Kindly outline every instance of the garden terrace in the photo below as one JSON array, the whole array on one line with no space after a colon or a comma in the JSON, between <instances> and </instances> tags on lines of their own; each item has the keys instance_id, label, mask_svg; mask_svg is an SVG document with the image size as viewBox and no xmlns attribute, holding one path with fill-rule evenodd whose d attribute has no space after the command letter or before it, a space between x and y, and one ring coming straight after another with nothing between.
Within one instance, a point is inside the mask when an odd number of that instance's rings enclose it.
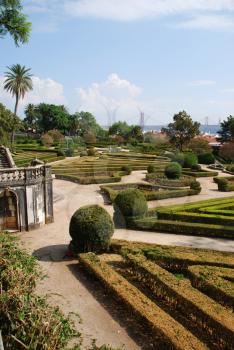
<instances>
[{"instance_id":1,"label":"garden terrace","mask_svg":"<svg viewBox=\"0 0 234 350\"><path fill-rule=\"evenodd\" d=\"M198 193L194 190L186 188L182 188L165 187L161 188L160 186L140 183L128 183L126 184L118 184L114 185L100 186L102 192L107 195L107 196L109 203L113 203L114 200L120 191L128 189L137 189L141 191L144 195L147 201L157 200L169 198L184 197L182 196L194 195Z\"/></svg>"},{"instance_id":2,"label":"garden terrace","mask_svg":"<svg viewBox=\"0 0 234 350\"><path fill-rule=\"evenodd\" d=\"M84 254L80 256L81 265L90 273L96 276L110 293L114 295L126 308L127 312L136 316L136 322L144 323L145 332L150 332L154 340L153 342L156 349L227 349L234 349L234 317L232 312L233 302L233 280L234 258L233 254L196 249L177 247L169 247L120 241L113 241L110 254L96 255L92 253ZM200 283L200 274L205 268L209 277ZM223 283L219 284L221 279Z\"/></svg>"},{"instance_id":3,"label":"garden terrace","mask_svg":"<svg viewBox=\"0 0 234 350\"><path fill-rule=\"evenodd\" d=\"M13 158L17 166L22 167L29 165L33 159L37 158L41 161L48 163L64 159L63 155L62 157L57 155L57 151L53 150L44 149L38 150L22 150L22 149L16 151L14 155L13 153Z\"/></svg>"},{"instance_id":4,"label":"garden terrace","mask_svg":"<svg viewBox=\"0 0 234 350\"><path fill-rule=\"evenodd\" d=\"M153 163L159 170L162 170L167 162L166 160L162 160L152 156L143 157L143 156L131 154L125 155L118 155L117 157L112 155L106 155L98 157L81 157L81 158L62 162L53 166L53 170L56 176L56 178L68 180L82 184L96 183L100 183L117 182L121 180L121 176L128 174L122 168L128 166L131 170L143 170L147 169L148 165Z\"/></svg>"},{"instance_id":5,"label":"garden terrace","mask_svg":"<svg viewBox=\"0 0 234 350\"><path fill-rule=\"evenodd\" d=\"M229 238L234 238L234 213L233 209L234 205L234 197L208 200L189 204L180 205L163 207L150 210L147 217L141 218L134 218L127 223L128 227L143 230L158 231L179 234L216 237ZM222 210L222 207L225 211L224 215L214 212L214 210Z\"/></svg>"}]
</instances>

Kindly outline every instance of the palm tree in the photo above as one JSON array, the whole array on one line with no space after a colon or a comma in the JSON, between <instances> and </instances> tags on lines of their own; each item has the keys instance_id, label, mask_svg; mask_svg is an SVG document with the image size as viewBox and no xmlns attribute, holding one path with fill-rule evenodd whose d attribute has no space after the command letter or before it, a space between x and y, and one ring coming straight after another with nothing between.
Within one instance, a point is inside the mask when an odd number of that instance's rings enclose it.
<instances>
[{"instance_id":1,"label":"palm tree","mask_svg":"<svg viewBox=\"0 0 234 350\"><path fill-rule=\"evenodd\" d=\"M16 64L6 68L8 68L8 70L5 74L5 76L4 89L12 94L13 97L15 97L15 103L14 114L16 119L17 117L17 112L19 100L22 98L23 99L26 93L27 92L33 89L33 84L31 79L32 75L33 74L29 73L31 69L26 67L19 64ZM15 129L13 127L11 137L11 146L13 146L14 138L14 133Z\"/></svg>"}]
</instances>

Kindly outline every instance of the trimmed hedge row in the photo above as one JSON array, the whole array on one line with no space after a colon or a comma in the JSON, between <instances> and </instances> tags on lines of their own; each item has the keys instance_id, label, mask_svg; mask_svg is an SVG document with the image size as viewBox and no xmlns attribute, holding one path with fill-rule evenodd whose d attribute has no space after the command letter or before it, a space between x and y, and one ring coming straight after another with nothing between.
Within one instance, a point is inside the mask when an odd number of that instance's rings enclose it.
<instances>
[{"instance_id":1,"label":"trimmed hedge row","mask_svg":"<svg viewBox=\"0 0 234 350\"><path fill-rule=\"evenodd\" d=\"M153 217L146 217L142 219L135 218L128 223L128 228L133 228L138 230L166 232L170 233L188 235L202 236L215 237L226 238L230 239L234 238L234 232L233 227L229 226L215 225L198 223L182 222L163 220L158 220Z\"/></svg>"},{"instance_id":2,"label":"trimmed hedge row","mask_svg":"<svg viewBox=\"0 0 234 350\"><path fill-rule=\"evenodd\" d=\"M107 195L109 202L109 203L113 203L114 200L120 191L129 188L135 188L140 190L144 195L147 201L158 200L160 200L170 198L175 198L187 196L196 195L200 192L199 191L191 189L171 189L167 188L161 189L157 186L154 186L141 184L135 183L137 184L128 184L120 185L119 189L118 190L118 186L102 186L100 187L103 193Z\"/></svg>"},{"instance_id":3,"label":"trimmed hedge row","mask_svg":"<svg viewBox=\"0 0 234 350\"><path fill-rule=\"evenodd\" d=\"M234 328L234 318L226 309L193 287L186 281L178 279L171 273L167 271L158 265L146 259L144 256L140 255L127 254L125 257L132 267L132 273L138 281L143 283L157 296L169 303L171 309L177 310L186 318L190 325L192 324L197 328L202 329L205 334L207 339L212 347L215 343L218 349L226 349L227 347L234 348L234 340L233 336Z\"/></svg>"},{"instance_id":4,"label":"trimmed hedge row","mask_svg":"<svg viewBox=\"0 0 234 350\"><path fill-rule=\"evenodd\" d=\"M178 212L162 212L158 211L157 214L158 215L158 219L163 220L171 220L187 222L198 223L210 224L221 225L234 226L234 215L233 217L229 217L215 214L211 214L193 213L184 211Z\"/></svg>"},{"instance_id":5,"label":"trimmed hedge row","mask_svg":"<svg viewBox=\"0 0 234 350\"><path fill-rule=\"evenodd\" d=\"M55 174L56 179L66 180L69 181L80 184L84 185L98 183L96 184L106 183L110 183L119 182L124 174L115 174L112 176L100 176L82 177L71 175L69 175Z\"/></svg>"},{"instance_id":6,"label":"trimmed hedge row","mask_svg":"<svg viewBox=\"0 0 234 350\"><path fill-rule=\"evenodd\" d=\"M193 170L195 171L184 169L183 169L182 173L185 175L196 177L211 177L218 176L218 172L204 170L198 171Z\"/></svg>"},{"instance_id":7,"label":"trimmed hedge row","mask_svg":"<svg viewBox=\"0 0 234 350\"><path fill-rule=\"evenodd\" d=\"M178 180L168 179L164 175L163 173L159 174L160 173L149 173L151 174L146 174L146 181L156 185L170 187L185 187L190 186L191 182L195 181L194 180L194 177L183 175Z\"/></svg>"},{"instance_id":8,"label":"trimmed hedge row","mask_svg":"<svg viewBox=\"0 0 234 350\"><path fill-rule=\"evenodd\" d=\"M145 325L148 325L157 336L157 344L159 348L164 349L190 350L193 349L199 350L200 349L207 349L206 346L180 324L164 311L124 278L105 263L101 261L96 255L92 253L80 254L80 262L88 271L96 276L112 294L130 310L130 312L134 314L143 321Z\"/></svg>"},{"instance_id":9,"label":"trimmed hedge row","mask_svg":"<svg viewBox=\"0 0 234 350\"><path fill-rule=\"evenodd\" d=\"M198 289L207 294L218 302L226 307L230 307L234 310L234 294L233 283L230 281L234 281L233 269L227 268L223 268L211 266L191 266L188 268L189 276L194 287Z\"/></svg>"},{"instance_id":10,"label":"trimmed hedge row","mask_svg":"<svg viewBox=\"0 0 234 350\"><path fill-rule=\"evenodd\" d=\"M233 253L228 252L216 251L208 249L197 249L189 247L173 246L161 245L145 243L133 242L117 240L112 240L111 249L112 251L122 255L125 255L129 253L134 254L144 254L148 258L157 262L161 266L168 270L183 272L185 268L191 265L205 265L225 267L230 268L234 268L234 264Z\"/></svg>"}]
</instances>

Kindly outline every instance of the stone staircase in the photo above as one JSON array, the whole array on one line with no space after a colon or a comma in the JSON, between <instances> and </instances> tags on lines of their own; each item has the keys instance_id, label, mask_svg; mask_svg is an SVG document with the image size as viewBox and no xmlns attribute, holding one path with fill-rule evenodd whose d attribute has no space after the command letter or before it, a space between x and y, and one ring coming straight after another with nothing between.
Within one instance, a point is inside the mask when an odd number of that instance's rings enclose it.
<instances>
[{"instance_id":1,"label":"stone staircase","mask_svg":"<svg viewBox=\"0 0 234 350\"><path fill-rule=\"evenodd\" d=\"M0 153L0 169L7 168L11 167L10 166L8 162L8 160L5 156L5 155Z\"/></svg>"},{"instance_id":2,"label":"stone staircase","mask_svg":"<svg viewBox=\"0 0 234 350\"><path fill-rule=\"evenodd\" d=\"M0 146L0 169L11 168L15 167L15 164L11 155L10 151L6 148L2 146Z\"/></svg>"}]
</instances>

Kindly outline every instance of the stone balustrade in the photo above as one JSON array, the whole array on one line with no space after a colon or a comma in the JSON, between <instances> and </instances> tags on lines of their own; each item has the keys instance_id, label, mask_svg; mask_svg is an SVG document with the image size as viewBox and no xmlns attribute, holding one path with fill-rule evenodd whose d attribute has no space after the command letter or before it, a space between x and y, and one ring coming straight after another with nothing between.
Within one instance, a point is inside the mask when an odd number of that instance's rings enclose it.
<instances>
[{"instance_id":1,"label":"stone balustrade","mask_svg":"<svg viewBox=\"0 0 234 350\"><path fill-rule=\"evenodd\" d=\"M44 178L48 178L47 179L51 177L51 167L48 165L40 165L38 166L22 168L10 168L0 169L0 187L12 186L16 186L19 185L19 186L37 183L37 182L41 182Z\"/></svg>"}]
</instances>

